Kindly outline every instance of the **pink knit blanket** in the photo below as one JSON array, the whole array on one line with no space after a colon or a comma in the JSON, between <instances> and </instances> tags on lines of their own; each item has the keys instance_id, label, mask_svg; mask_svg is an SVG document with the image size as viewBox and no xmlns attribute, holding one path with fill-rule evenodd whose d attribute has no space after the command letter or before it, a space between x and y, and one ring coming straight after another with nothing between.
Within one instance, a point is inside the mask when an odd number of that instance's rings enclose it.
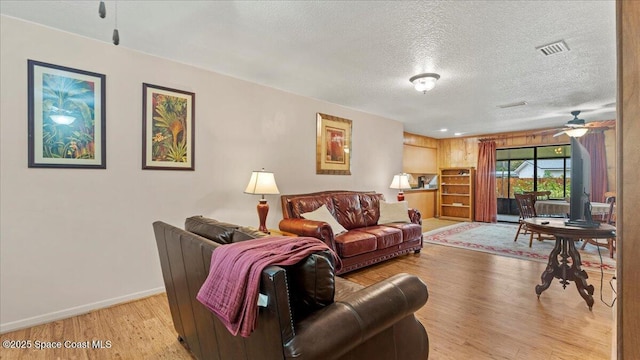
<instances>
[{"instance_id":1,"label":"pink knit blanket","mask_svg":"<svg viewBox=\"0 0 640 360\"><path fill-rule=\"evenodd\" d=\"M293 265L312 253L330 249L326 244L316 238L306 237L296 237L274 236L224 245L220 246L212 253L210 271L196 298L217 316L230 332L235 336L239 333L242 337L248 337L256 326L258 310L258 298L260 277L263 269L270 265ZM332 252L338 267L340 266L340 259Z\"/></svg>"}]
</instances>

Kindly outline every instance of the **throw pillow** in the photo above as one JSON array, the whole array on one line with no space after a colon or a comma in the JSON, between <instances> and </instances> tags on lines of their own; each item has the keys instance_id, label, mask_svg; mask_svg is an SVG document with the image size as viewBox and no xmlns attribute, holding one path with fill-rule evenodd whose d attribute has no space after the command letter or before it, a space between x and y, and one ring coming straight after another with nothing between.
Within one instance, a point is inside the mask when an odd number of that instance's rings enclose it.
<instances>
[{"instance_id":1,"label":"throw pillow","mask_svg":"<svg viewBox=\"0 0 640 360\"><path fill-rule=\"evenodd\" d=\"M329 211L326 206L327 205L323 205L314 211L301 214L301 217L310 220L327 222L330 226L335 236L342 233L347 231L333 216Z\"/></svg>"},{"instance_id":2,"label":"throw pillow","mask_svg":"<svg viewBox=\"0 0 640 360\"><path fill-rule=\"evenodd\" d=\"M399 202L393 203L388 203L384 201L380 201L380 214L378 224L397 223L409 223L410 221L408 214L408 205L406 201Z\"/></svg>"}]
</instances>

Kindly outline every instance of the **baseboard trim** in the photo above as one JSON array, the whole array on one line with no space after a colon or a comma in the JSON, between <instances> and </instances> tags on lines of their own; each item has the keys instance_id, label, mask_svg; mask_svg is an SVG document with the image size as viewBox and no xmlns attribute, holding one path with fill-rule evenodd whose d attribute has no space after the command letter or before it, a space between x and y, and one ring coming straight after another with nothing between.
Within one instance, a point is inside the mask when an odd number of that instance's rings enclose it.
<instances>
[{"instance_id":1,"label":"baseboard trim","mask_svg":"<svg viewBox=\"0 0 640 360\"><path fill-rule=\"evenodd\" d=\"M108 307L118 304L135 300L165 292L164 286L156 288L96 302L75 307L49 313L20 320L7 323L0 324L0 334L35 326L63 319L88 313L92 311Z\"/></svg>"}]
</instances>

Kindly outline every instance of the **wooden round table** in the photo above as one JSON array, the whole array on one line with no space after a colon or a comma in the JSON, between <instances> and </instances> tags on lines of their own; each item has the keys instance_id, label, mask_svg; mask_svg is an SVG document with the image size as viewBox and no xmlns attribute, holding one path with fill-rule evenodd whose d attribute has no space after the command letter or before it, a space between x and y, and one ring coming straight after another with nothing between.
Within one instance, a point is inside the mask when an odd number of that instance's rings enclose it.
<instances>
[{"instance_id":1,"label":"wooden round table","mask_svg":"<svg viewBox=\"0 0 640 360\"><path fill-rule=\"evenodd\" d=\"M585 301L591 310L594 303L593 295L594 291L593 285L587 285L588 274L581 267L581 257L575 245L576 240L587 238L606 238L615 237L615 226L607 224L602 224L597 228L586 228L570 226L565 225L565 219L537 217L523 220L528 228L538 232L554 235L556 239L555 245L549 256L548 264L541 276L542 284L536 286L535 290L538 297L548 288L554 278L560 279L564 289L569 283L569 281L574 281L578 291ZM571 258L571 265L566 259Z\"/></svg>"}]
</instances>

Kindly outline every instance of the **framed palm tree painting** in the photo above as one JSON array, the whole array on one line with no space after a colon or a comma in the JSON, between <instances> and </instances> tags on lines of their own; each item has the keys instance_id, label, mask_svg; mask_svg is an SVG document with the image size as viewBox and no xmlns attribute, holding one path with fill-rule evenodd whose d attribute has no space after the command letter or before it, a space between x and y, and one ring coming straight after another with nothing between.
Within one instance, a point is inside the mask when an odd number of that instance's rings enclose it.
<instances>
[{"instance_id":1,"label":"framed palm tree painting","mask_svg":"<svg viewBox=\"0 0 640 360\"><path fill-rule=\"evenodd\" d=\"M32 60L28 60L28 166L48 168L83 168L106 169L106 112L105 99L106 79L105 75Z\"/></svg>"},{"instance_id":2,"label":"framed palm tree painting","mask_svg":"<svg viewBox=\"0 0 640 360\"><path fill-rule=\"evenodd\" d=\"M176 170L194 170L194 130L195 108L195 93L184 91L143 83L143 169Z\"/></svg>"}]
</instances>

